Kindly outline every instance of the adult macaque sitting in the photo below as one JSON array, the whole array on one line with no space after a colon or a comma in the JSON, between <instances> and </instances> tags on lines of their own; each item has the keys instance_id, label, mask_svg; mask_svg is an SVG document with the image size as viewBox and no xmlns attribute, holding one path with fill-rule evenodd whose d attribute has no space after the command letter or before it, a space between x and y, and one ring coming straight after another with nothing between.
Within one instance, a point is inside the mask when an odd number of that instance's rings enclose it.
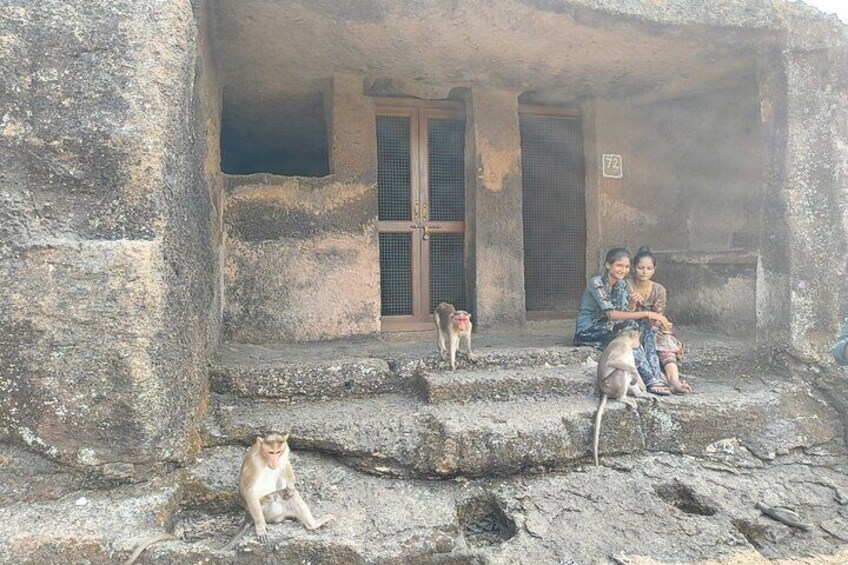
<instances>
[{"instance_id":1,"label":"adult macaque sitting","mask_svg":"<svg viewBox=\"0 0 848 565\"><path fill-rule=\"evenodd\" d=\"M279 523L288 518L298 519L308 530L317 529L333 519L332 514L316 520L296 489L293 469L289 459L290 451L287 442L288 435L272 433L258 438L244 457L240 472L239 494L247 512L239 531L223 549L230 551L253 523L258 539L265 544L267 540L266 523Z\"/></svg>"}]
</instances>

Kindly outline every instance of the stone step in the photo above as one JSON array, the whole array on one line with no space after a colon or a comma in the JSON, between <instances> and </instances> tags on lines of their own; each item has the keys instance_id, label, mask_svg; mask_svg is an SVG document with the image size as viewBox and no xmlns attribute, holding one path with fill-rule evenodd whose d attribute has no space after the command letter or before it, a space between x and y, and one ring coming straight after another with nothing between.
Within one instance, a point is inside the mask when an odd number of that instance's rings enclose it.
<instances>
[{"instance_id":1,"label":"stone step","mask_svg":"<svg viewBox=\"0 0 848 565\"><path fill-rule=\"evenodd\" d=\"M432 346L425 347L419 344L412 348L342 347L293 345L264 346L240 344L225 344L210 366L210 379L213 391L248 398L273 398L287 401L320 400L339 398L362 398L376 395L409 390L416 375L422 372L440 372L449 368ZM582 365L594 355L591 349L580 347L550 346L546 347L489 347L478 350L476 359L473 363L463 355L459 355L458 368L464 370L481 370L491 368L507 368Z\"/></svg>"},{"instance_id":2,"label":"stone step","mask_svg":"<svg viewBox=\"0 0 848 565\"><path fill-rule=\"evenodd\" d=\"M573 395L590 395L594 389L596 377L596 363L592 362L577 366L572 366L500 369L477 371L466 370L453 372L421 372L414 379L415 387L424 401L433 404L452 402L466 403L471 401L488 400L502 401L523 398L546 398Z\"/></svg>"},{"instance_id":3,"label":"stone step","mask_svg":"<svg viewBox=\"0 0 848 565\"><path fill-rule=\"evenodd\" d=\"M272 401L255 401L219 395L215 411L222 441L250 443L254 436L267 430L289 431L293 447L333 454L355 467L370 473L404 477L507 476L527 470L557 469L585 461L591 456L592 419L598 400L587 394L552 398L427 404L405 395L386 395L375 398L339 400L291 405ZM800 448L826 444L841 436L842 430L838 415L801 383L776 381L766 385L758 379L738 382L698 382L695 394L667 397L654 401L641 399L638 411L629 410L619 403L611 401L602 426L600 449L601 455L653 451L700 455L738 444L764 460Z\"/></svg>"},{"instance_id":4,"label":"stone step","mask_svg":"<svg viewBox=\"0 0 848 565\"><path fill-rule=\"evenodd\" d=\"M291 401L307 399L314 400L337 398L355 398L400 391L408 388L407 380L399 378L384 359L358 358L349 358L329 361L307 362L288 362L283 360L271 363L215 364L210 367L210 380L213 391L220 393L229 393L248 398L274 398Z\"/></svg>"}]
</instances>

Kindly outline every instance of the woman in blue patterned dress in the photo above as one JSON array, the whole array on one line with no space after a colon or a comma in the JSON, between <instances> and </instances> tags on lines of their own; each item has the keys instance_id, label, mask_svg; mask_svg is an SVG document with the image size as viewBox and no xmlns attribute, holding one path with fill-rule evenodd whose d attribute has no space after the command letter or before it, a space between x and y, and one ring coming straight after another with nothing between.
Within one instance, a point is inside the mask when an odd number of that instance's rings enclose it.
<instances>
[{"instance_id":1,"label":"woman in blue patterned dress","mask_svg":"<svg viewBox=\"0 0 848 565\"><path fill-rule=\"evenodd\" d=\"M626 327L639 327L642 335L642 347L633 350L638 370L649 392L659 395L668 395L672 393L663 380L654 341L653 332L649 330L649 322L658 322L667 326L668 321L663 314L651 311L643 311L637 310L638 303L630 297L626 280L630 272L630 254L624 248L615 248L608 251L605 260L605 274L591 278L588 285L581 298L573 343L577 346L590 346L602 350L614 339L620 330Z\"/></svg>"}]
</instances>

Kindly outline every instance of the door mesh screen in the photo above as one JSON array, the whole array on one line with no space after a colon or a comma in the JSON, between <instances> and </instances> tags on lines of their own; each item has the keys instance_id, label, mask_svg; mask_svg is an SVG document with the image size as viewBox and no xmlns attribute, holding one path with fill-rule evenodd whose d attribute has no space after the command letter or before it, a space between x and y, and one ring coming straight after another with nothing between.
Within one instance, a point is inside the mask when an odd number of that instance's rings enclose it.
<instances>
[{"instance_id":1,"label":"door mesh screen","mask_svg":"<svg viewBox=\"0 0 848 565\"><path fill-rule=\"evenodd\" d=\"M430 219L437 221L464 221L465 212L464 132L464 120L452 119L428 119L428 152Z\"/></svg>"},{"instance_id":2,"label":"door mesh screen","mask_svg":"<svg viewBox=\"0 0 848 565\"><path fill-rule=\"evenodd\" d=\"M464 271L464 233L449 233L447 234L432 234L429 239L430 247L430 313L441 302L447 302L452 304L458 309L467 310L465 290Z\"/></svg>"},{"instance_id":3,"label":"door mesh screen","mask_svg":"<svg viewBox=\"0 0 848 565\"><path fill-rule=\"evenodd\" d=\"M411 216L410 167L410 121L408 117L378 116L376 124L378 163L378 220L409 220Z\"/></svg>"},{"instance_id":4,"label":"door mesh screen","mask_svg":"<svg viewBox=\"0 0 848 565\"><path fill-rule=\"evenodd\" d=\"M380 233L379 237L381 297L381 314L385 316L400 315L413 315L411 233Z\"/></svg>"},{"instance_id":5,"label":"door mesh screen","mask_svg":"<svg viewBox=\"0 0 848 565\"><path fill-rule=\"evenodd\" d=\"M585 282L585 228L584 179L582 135L579 119L522 115L520 123L523 177L523 202L526 309L532 312L576 312Z\"/></svg>"}]
</instances>

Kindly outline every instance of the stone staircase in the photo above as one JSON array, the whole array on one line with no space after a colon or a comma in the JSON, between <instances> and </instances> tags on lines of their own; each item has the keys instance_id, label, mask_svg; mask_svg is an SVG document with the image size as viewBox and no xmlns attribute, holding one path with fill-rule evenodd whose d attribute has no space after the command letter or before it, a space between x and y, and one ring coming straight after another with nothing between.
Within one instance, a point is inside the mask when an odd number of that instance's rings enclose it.
<instances>
[{"instance_id":1,"label":"stone staircase","mask_svg":"<svg viewBox=\"0 0 848 565\"><path fill-rule=\"evenodd\" d=\"M0 508L0 522L24 525L19 516L50 514L38 520L40 536L0 545L0 558L67 556L65 520L83 521L89 505L77 503L82 496L107 515L120 512L123 536L94 526L72 545L74 558L100 563L127 556L133 545L149 535L170 530L180 539L155 545L142 555L142 563L648 563L667 562L766 563L769 559L803 557L807 562L836 563L848 561L848 480L841 418L799 369L776 359L752 358L750 344L685 335L690 351L684 369L696 393L641 401L636 412L614 402L609 405L601 433L601 468L591 465L592 418L597 404L594 389L595 354L587 349L558 345L548 337L480 339L475 364L462 357L457 372L447 370L431 341L412 336L406 341L363 340L307 346L226 345L210 368L212 395L206 448L194 464L158 485L136 485L111 494L115 509L106 511L97 493L60 500L61 512L47 513L41 507ZM249 533L233 553L218 551L241 521L236 486L242 453L255 436L269 430L289 432L299 489L317 516L332 512L337 519L321 531L308 532L295 522L269 527L271 542L260 546ZM819 527L803 534L762 516L753 506L758 500L792 505Z\"/></svg>"},{"instance_id":2,"label":"stone staircase","mask_svg":"<svg viewBox=\"0 0 848 565\"><path fill-rule=\"evenodd\" d=\"M460 369L452 373L433 350L418 357L402 348L382 357L342 357L297 364L257 346L231 346L212 368L217 428L212 443L247 444L257 435L271 429L289 432L292 448L333 454L357 469L377 475L424 478L504 477L528 471L555 470L586 462L591 454L592 417L598 402L594 393L595 355L590 349L550 345L543 347L496 347L480 350L475 364L462 359ZM831 442L836 431L829 423L836 415L801 383L775 379L765 387L761 378L744 378L711 366L710 379L696 378L697 394L641 400L638 412L611 402L602 430L601 453L606 455L656 451L701 456L731 436L756 455L767 459L807 445ZM696 355L689 367L708 366L709 360Z\"/></svg>"}]
</instances>

